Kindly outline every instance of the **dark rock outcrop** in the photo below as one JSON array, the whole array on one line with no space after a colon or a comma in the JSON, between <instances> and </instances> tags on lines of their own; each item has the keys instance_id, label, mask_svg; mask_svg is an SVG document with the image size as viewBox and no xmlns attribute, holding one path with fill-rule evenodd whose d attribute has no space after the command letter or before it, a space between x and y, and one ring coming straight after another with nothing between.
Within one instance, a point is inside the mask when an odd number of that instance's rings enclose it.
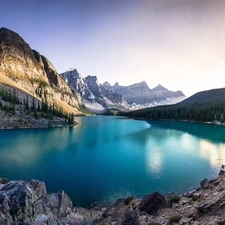
<instances>
[{"instance_id":1,"label":"dark rock outcrop","mask_svg":"<svg viewBox=\"0 0 225 225\"><path fill-rule=\"evenodd\" d=\"M144 197L140 203L139 209L141 210L139 211L143 211L149 214L153 214L157 213L158 210L167 206L168 206L168 204L166 200L165 196L164 196L157 192L155 192L150 194L149 194Z\"/></svg>"},{"instance_id":2,"label":"dark rock outcrop","mask_svg":"<svg viewBox=\"0 0 225 225\"><path fill-rule=\"evenodd\" d=\"M200 186L203 188L208 188L209 184L209 180L206 178L200 182Z\"/></svg>"},{"instance_id":3,"label":"dark rock outcrop","mask_svg":"<svg viewBox=\"0 0 225 225\"><path fill-rule=\"evenodd\" d=\"M7 179L5 178L0 178L0 184L6 184L7 183Z\"/></svg>"}]
</instances>

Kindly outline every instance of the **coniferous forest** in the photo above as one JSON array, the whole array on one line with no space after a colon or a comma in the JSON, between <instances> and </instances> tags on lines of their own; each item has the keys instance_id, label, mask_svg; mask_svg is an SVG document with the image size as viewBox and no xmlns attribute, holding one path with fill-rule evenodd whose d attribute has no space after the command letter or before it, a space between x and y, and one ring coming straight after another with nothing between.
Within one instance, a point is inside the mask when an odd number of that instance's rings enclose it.
<instances>
[{"instance_id":1,"label":"coniferous forest","mask_svg":"<svg viewBox=\"0 0 225 225\"><path fill-rule=\"evenodd\" d=\"M126 115L135 118L141 118L155 120L183 120L203 122L213 122L217 121L223 123L224 123L225 103L225 87L220 89L215 89L207 91L200 92L194 95L180 103L173 105L161 106L143 109L130 112L126 113Z\"/></svg>"},{"instance_id":2,"label":"coniferous forest","mask_svg":"<svg viewBox=\"0 0 225 225\"><path fill-rule=\"evenodd\" d=\"M43 117L41 118L52 119L55 115L56 117L65 118L66 123L67 122L71 126L74 122L74 115L69 113L64 112L62 108L56 104L49 105L49 104L46 98L42 99L41 101L37 101L33 96L32 99L32 103L29 102L31 102L28 96L28 95L21 101L18 96L18 92L2 87L0 87L0 109L5 111L8 113L15 114L16 112L16 105L21 105L24 110L24 113L31 114L37 119L38 118Z\"/></svg>"}]
</instances>

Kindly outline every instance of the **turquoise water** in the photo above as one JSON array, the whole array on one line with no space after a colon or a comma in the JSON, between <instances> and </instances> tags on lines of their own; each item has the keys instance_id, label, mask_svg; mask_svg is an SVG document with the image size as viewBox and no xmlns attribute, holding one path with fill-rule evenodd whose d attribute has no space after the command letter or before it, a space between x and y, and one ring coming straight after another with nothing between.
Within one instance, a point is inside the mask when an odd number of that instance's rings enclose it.
<instances>
[{"instance_id":1,"label":"turquoise water","mask_svg":"<svg viewBox=\"0 0 225 225\"><path fill-rule=\"evenodd\" d=\"M6 177L10 179L38 179L45 182L49 193L64 189L76 205L87 206L92 203L100 204L109 202L121 197L132 195L139 197L156 190L165 193L171 191L175 193L191 190L199 186L199 182L206 177L210 178L218 174L219 168L225 161L225 127L213 125L182 122L165 122L133 120L116 117L93 116L91 117L77 118L82 125L75 128L0 130L0 177Z\"/></svg>"}]
</instances>

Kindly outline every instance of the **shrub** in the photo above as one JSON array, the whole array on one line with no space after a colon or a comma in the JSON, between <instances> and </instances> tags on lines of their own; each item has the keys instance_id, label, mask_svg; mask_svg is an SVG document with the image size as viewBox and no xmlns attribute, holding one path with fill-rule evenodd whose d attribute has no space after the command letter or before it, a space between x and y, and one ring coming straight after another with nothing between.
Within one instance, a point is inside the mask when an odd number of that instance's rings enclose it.
<instances>
[{"instance_id":1,"label":"shrub","mask_svg":"<svg viewBox=\"0 0 225 225\"><path fill-rule=\"evenodd\" d=\"M180 200L180 196L170 196L169 198L171 202L176 203L178 203Z\"/></svg>"},{"instance_id":2,"label":"shrub","mask_svg":"<svg viewBox=\"0 0 225 225\"><path fill-rule=\"evenodd\" d=\"M179 221L181 218L181 216L173 216L169 219L171 223L172 222L179 222Z\"/></svg>"},{"instance_id":3,"label":"shrub","mask_svg":"<svg viewBox=\"0 0 225 225\"><path fill-rule=\"evenodd\" d=\"M129 203L133 200L133 196L130 196L126 198L125 201L125 205L131 204Z\"/></svg>"}]
</instances>

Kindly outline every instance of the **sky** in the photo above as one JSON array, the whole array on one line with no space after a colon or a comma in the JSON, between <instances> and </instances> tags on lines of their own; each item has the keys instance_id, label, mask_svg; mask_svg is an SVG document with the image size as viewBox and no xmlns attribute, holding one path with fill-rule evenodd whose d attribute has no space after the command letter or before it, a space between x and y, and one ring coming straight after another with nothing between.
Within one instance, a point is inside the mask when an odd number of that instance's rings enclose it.
<instances>
[{"instance_id":1,"label":"sky","mask_svg":"<svg viewBox=\"0 0 225 225\"><path fill-rule=\"evenodd\" d=\"M147 82L149 87L153 88L159 84L173 91L182 90L187 97L199 91L216 88L225 87L225 0L0 0L0 27L5 27L16 32L33 48L49 59L59 73L64 72L71 68L77 68L84 78L89 75L96 75L100 83L107 81L112 85L117 82L121 85L128 85L143 81Z\"/></svg>"}]
</instances>

